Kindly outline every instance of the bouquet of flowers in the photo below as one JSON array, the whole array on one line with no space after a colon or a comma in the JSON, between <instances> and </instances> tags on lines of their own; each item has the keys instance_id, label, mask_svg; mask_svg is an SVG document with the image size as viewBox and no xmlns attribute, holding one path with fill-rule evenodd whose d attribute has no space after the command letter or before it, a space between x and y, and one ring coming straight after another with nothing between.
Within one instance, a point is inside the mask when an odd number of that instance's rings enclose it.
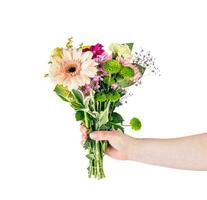
<instances>
[{"instance_id":1,"label":"bouquet of flowers","mask_svg":"<svg viewBox=\"0 0 207 200\"><path fill-rule=\"evenodd\" d=\"M139 53L132 53L133 43L120 44L114 43L109 46L110 53L107 53L104 49L102 44L98 43L94 45L85 46L82 44L77 47L73 47L73 39L69 38L65 48L55 48L52 52L50 58L50 67L48 75L51 79L55 86L54 90L59 97L73 108L75 112L75 119L87 128L89 134L94 131L101 130L119 130L124 134L123 118L119 113L115 112L116 107L122 105L124 100L128 93L128 89L130 86L139 84L142 76L147 68L154 66L154 61L149 52L145 53L142 49ZM88 137L83 146L88 151L86 156L89 160L88 177L93 176L98 179L105 177L103 166L103 159L107 146L107 141L94 141ZM132 118L130 121L130 125L133 130L139 130L141 127L141 121L137 118Z\"/></svg>"}]
</instances>

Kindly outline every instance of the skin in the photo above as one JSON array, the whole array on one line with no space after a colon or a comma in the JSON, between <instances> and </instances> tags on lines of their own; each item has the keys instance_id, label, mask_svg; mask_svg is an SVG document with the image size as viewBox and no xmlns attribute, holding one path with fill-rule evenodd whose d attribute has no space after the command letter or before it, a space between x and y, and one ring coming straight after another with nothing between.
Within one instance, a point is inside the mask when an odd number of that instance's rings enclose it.
<instances>
[{"instance_id":1,"label":"skin","mask_svg":"<svg viewBox=\"0 0 207 200\"><path fill-rule=\"evenodd\" d=\"M148 138L140 139L131 137L118 131L98 131L90 134L90 138L99 141L103 140L107 140L110 144L108 148L106 153L111 157L115 159L122 160L129 160L141 162L155 165L168 167L173 168L191 170L207 170L207 133L189 136L177 138L167 139L152 139ZM85 142L88 136L87 131L83 126L81 126L82 138L82 144Z\"/></svg>"}]
</instances>

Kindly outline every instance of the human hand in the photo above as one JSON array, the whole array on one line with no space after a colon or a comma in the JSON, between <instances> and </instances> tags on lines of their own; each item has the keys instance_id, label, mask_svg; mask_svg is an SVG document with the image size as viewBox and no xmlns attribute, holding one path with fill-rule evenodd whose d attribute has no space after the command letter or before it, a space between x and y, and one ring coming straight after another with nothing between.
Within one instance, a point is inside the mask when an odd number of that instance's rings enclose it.
<instances>
[{"instance_id":1,"label":"human hand","mask_svg":"<svg viewBox=\"0 0 207 200\"><path fill-rule=\"evenodd\" d=\"M136 139L127 135L124 134L118 131L96 131L90 134L90 138L94 140L99 141L105 140L109 142L109 145L106 151L106 154L115 159L122 160L126 160L130 159L133 147L135 144ZM88 137L87 129L83 126L81 126L82 139L81 143L84 144Z\"/></svg>"}]
</instances>

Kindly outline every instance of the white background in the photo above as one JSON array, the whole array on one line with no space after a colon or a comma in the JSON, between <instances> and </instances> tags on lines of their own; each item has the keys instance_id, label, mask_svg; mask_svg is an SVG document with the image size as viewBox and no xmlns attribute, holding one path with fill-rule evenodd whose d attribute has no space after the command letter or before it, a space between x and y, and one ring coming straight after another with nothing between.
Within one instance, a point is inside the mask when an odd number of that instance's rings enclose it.
<instances>
[{"instance_id":1,"label":"white background","mask_svg":"<svg viewBox=\"0 0 207 200\"><path fill-rule=\"evenodd\" d=\"M143 200L150 199L168 200L183 199L207 199L206 187L207 172L196 172L163 168L127 161L117 161L105 156L105 169L107 178L100 181L87 179L87 160L84 155L85 153L80 144L79 124L75 122L72 110L67 104L61 101L52 91L53 87L49 80L42 77L48 70L49 51L54 47L64 45L68 37L73 35L77 44L81 43L92 44L99 42L107 45L111 42L135 42L137 50L141 47L151 51L157 60L157 65L161 71L161 77L147 76L143 79L143 85L139 88L132 88L134 96L128 99L128 103L119 109L127 121L134 115L142 119L143 129L138 133L128 130L128 134L138 137L168 138L200 133L207 131L207 97L206 93L207 87L207 30L206 23L207 15L205 1L175 1L152 1L147 0L139 1L89 1L71 0L63 1L42 1L6 0L0 2L0 164L0 199L42 200L91 199L103 200L110 199L139 199Z\"/></svg>"}]
</instances>

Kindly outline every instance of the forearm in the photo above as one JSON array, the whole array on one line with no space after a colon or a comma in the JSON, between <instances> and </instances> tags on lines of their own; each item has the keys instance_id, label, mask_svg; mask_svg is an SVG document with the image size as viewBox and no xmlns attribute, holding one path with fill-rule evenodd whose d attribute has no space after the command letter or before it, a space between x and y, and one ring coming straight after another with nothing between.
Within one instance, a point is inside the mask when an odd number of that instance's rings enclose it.
<instances>
[{"instance_id":1,"label":"forearm","mask_svg":"<svg viewBox=\"0 0 207 200\"><path fill-rule=\"evenodd\" d=\"M172 139L138 139L134 140L130 146L129 151L129 159L141 162L157 165L169 167L182 169L197 170L207 170L207 133L203 134Z\"/></svg>"}]
</instances>

